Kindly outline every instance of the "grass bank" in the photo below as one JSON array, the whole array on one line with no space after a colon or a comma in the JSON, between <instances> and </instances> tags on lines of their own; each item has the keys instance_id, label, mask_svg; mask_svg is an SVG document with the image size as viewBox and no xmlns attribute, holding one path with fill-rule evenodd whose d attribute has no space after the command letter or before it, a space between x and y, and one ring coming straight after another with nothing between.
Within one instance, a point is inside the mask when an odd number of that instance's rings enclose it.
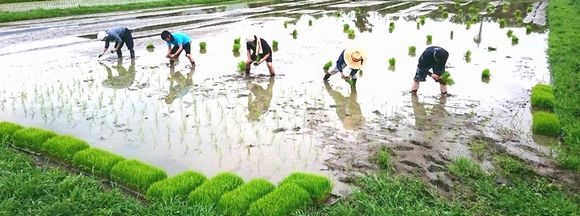
<instances>
[{"instance_id":1,"label":"grass bank","mask_svg":"<svg viewBox=\"0 0 580 216\"><path fill-rule=\"evenodd\" d=\"M161 0L153 2L133 3L116 5L110 5L72 8L54 9L36 9L28 11L6 12L0 12L0 23L5 22L28 20L44 18L60 17L67 16L99 13L134 10L139 9L157 8L175 6L182 6L196 4L207 4L223 2L232 2L232 0L181 0L177 1L171 0Z\"/></svg>"},{"instance_id":2,"label":"grass bank","mask_svg":"<svg viewBox=\"0 0 580 216\"><path fill-rule=\"evenodd\" d=\"M31 2L42 1L50 1L48 0L0 0L0 4L15 3Z\"/></svg>"},{"instance_id":3,"label":"grass bank","mask_svg":"<svg viewBox=\"0 0 580 216\"><path fill-rule=\"evenodd\" d=\"M558 159L559 164L563 167L574 170L580 171L580 86L578 83L580 79L580 40L580 6L580 1L574 0L550 0L548 15L550 28L549 39L549 57L550 67L555 87L554 92L556 102L554 110L560 119L564 135L563 144L563 150Z\"/></svg>"}]
</instances>

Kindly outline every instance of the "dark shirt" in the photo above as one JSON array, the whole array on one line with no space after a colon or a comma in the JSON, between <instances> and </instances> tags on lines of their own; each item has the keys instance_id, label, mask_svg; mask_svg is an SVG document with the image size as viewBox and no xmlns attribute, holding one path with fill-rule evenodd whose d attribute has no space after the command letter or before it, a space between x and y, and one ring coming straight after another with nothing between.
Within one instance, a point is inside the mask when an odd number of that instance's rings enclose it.
<instances>
[{"instance_id":1,"label":"dark shirt","mask_svg":"<svg viewBox=\"0 0 580 216\"><path fill-rule=\"evenodd\" d=\"M336 62L336 66L338 70L342 73L343 72L342 70L346 67L346 63L344 59L344 54L345 50L343 50L340 55L337 61ZM358 71L358 69L352 69L350 75L351 77L355 75Z\"/></svg>"},{"instance_id":2,"label":"dark shirt","mask_svg":"<svg viewBox=\"0 0 580 216\"><path fill-rule=\"evenodd\" d=\"M418 68L425 71L430 69L433 68L433 73L434 73L440 76L444 71L445 69L446 60L441 62L437 62L435 58L435 52L447 52L446 50L440 47L436 46L433 46L429 47L424 51L419 59Z\"/></svg>"},{"instance_id":3,"label":"dark shirt","mask_svg":"<svg viewBox=\"0 0 580 216\"><path fill-rule=\"evenodd\" d=\"M270 54L272 53L271 47L269 45L264 39L260 38L263 52L263 55ZM258 54L256 50L256 43L248 43L246 44L248 49L251 50L250 54L252 55L250 56L255 56Z\"/></svg>"},{"instance_id":4,"label":"dark shirt","mask_svg":"<svg viewBox=\"0 0 580 216\"><path fill-rule=\"evenodd\" d=\"M123 27L118 27L114 28L106 30L104 31L108 34L107 37L105 39L105 48L108 48L109 46L109 42L111 41L115 41L117 45L118 44L122 42L124 42L123 41L122 37L125 35L126 31L130 31L127 28Z\"/></svg>"}]
</instances>

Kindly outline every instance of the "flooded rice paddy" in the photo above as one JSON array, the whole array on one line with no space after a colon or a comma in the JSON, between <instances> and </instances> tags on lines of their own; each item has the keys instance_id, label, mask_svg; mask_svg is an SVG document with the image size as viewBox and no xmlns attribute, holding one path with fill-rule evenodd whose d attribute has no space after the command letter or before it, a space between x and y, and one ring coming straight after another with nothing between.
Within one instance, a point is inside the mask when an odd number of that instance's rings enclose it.
<instances>
[{"instance_id":1,"label":"flooded rice paddy","mask_svg":"<svg viewBox=\"0 0 580 216\"><path fill-rule=\"evenodd\" d=\"M512 154L543 167L548 167L551 153L548 145L558 140L532 136L529 91L537 82L550 82L547 60L547 32L543 15L544 2L512 3L504 13L497 1L494 12L487 12L481 3L465 3L458 7L451 3L403 1L301 1L292 2L237 4L225 6L197 6L56 18L0 24L0 71L0 119L53 130L59 133L77 136L100 148L161 167L173 174L188 170L198 170L210 176L222 171L232 171L246 178L264 177L276 182L293 171L304 171L326 175L335 181L335 192L342 192L353 177L378 169L372 160L375 150L383 146L390 149L395 169L421 177L444 189L448 187L444 172L447 161L459 156L477 157L469 148L472 141L484 141L493 149ZM418 97L409 93L418 57L425 48L427 35L433 35L432 45L445 47L451 55L446 66L456 83L449 88L450 96L440 97L438 84L429 79L420 85ZM232 52L233 40L255 33L268 41L279 41L279 50L272 55L277 76L270 79L265 65L252 69L252 77L244 77L237 72L237 63L245 59L245 44L240 55ZM343 48L358 46L367 50L369 58L355 92L337 74L326 84L322 81L324 64L337 58ZM104 43L93 39L98 31L115 26L125 26L134 30L137 58L132 61L124 47L125 58L118 61L114 53L98 59ZM193 37L192 50L198 66L192 70L185 56L172 68L165 58L166 46L158 35L165 29L184 32ZM467 26L457 9L467 14L470 7L480 7L479 20ZM526 33L525 24L515 24L515 10L522 10L524 21L534 28ZM356 37L350 40L343 31L343 23L355 30ZM492 78L483 81L480 72L490 68ZM520 39L516 45L506 34L509 29ZM201 55L198 44L201 40L207 43L207 51ZM408 46L417 46L417 56L409 56ZM490 169L489 157L484 155L478 159ZM388 58L396 58L396 67L389 67ZM508 19L506 28L500 28L500 18ZM463 57L468 50L472 52L470 62ZM150 43L155 45L154 51L144 48ZM424 25L418 24L422 15L426 16ZM395 26L394 32L388 32L391 21ZM290 34L297 29L297 38ZM449 12L445 19L442 11Z\"/></svg>"}]
</instances>

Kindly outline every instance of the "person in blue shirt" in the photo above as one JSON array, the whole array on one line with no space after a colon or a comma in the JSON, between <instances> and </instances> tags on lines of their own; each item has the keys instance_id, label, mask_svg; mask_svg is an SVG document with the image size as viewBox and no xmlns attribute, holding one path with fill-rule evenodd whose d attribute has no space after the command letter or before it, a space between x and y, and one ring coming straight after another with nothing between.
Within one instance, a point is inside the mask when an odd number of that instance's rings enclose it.
<instances>
[{"instance_id":1,"label":"person in blue shirt","mask_svg":"<svg viewBox=\"0 0 580 216\"><path fill-rule=\"evenodd\" d=\"M97 34L97 39L101 41L105 41L105 45L104 49L101 54L98 55L99 58L102 57L109 47L109 42L115 41L115 44L111 52L112 53L116 52L118 57L118 58L122 58L122 54L121 49L125 43L129 51L130 51L130 55L133 60L135 58L133 37L132 36L131 30L125 27L116 27L102 31Z\"/></svg>"},{"instance_id":2,"label":"person in blue shirt","mask_svg":"<svg viewBox=\"0 0 580 216\"><path fill-rule=\"evenodd\" d=\"M191 53L191 40L189 36L183 33L171 33L166 30L161 33L161 39L167 42L168 50L166 57L169 58L171 63L178 58L181 53L185 49L186 55L189 59L192 66L195 66L195 62Z\"/></svg>"},{"instance_id":3,"label":"person in blue shirt","mask_svg":"<svg viewBox=\"0 0 580 216\"><path fill-rule=\"evenodd\" d=\"M447 94L447 88L445 82L441 78L441 77L445 70L445 65L448 58L449 54L446 50L440 47L436 46L432 46L427 48L422 54L419 59L418 66L415 75L413 83L411 93L416 94L419 87L419 83L426 81L426 76L428 75L434 79L435 81L440 83L440 90L443 95ZM433 68L433 73L428 71Z\"/></svg>"},{"instance_id":4,"label":"person in blue shirt","mask_svg":"<svg viewBox=\"0 0 580 216\"><path fill-rule=\"evenodd\" d=\"M326 82L330 77L330 76L335 74L339 72L341 73L341 77L351 84L351 87L355 87L357 82L358 76L357 72L361 69L367 58L366 52L360 48L350 48L342 51L342 52L339 56L338 60L336 61L336 65L334 69L330 71L326 71L323 80Z\"/></svg>"}]
</instances>

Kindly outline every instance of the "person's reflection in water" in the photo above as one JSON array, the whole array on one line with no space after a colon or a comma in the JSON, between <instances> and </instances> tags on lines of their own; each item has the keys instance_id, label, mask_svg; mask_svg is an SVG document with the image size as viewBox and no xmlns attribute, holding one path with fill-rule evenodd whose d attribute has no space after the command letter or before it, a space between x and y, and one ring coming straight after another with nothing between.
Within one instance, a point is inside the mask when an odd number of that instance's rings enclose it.
<instances>
[{"instance_id":1,"label":"person's reflection in water","mask_svg":"<svg viewBox=\"0 0 580 216\"><path fill-rule=\"evenodd\" d=\"M336 111L338 116L342 123L344 128L348 130L357 130L363 127L366 121L365 117L363 115L359 104L357 101L357 93L356 88L350 88L350 96L348 97L343 96L339 91L333 90L328 82L324 82L326 89L336 104Z\"/></svg>"},{"instance_id":2,"label":"person's reflection in water","mask_svg":"<svg viewBox=\"0 0 580 216\"><path fill-rule=\"evenodd\" d=\"M248 87L250 91L254 96L250 95L248 98L248 111L249 109L248 119L252 121L258 121L261 115L262 115L268 111L272 97L272 92L275 81L273 77L270 77L268 85L266 90L262 86L252 83L248 83Z\"/></svg>"},{"instance_id":3,"label":"person's reflection in water","mask_svg":"<svg viewBox=\"0 0 580 216\"><path fill-rule=\"evenodd\" d=\"M413 110L415 118L415 125L417 128L430 129L440 129L436 127L441 127L440 122L448 115L445 109L445 105L447 100L447 96L443 95L439 97L439 103L433 105L428 114L427 111L423 103L419 102L417 94L411 94Z\"/></svg>"},{"instance_id":4,"label":"person's reflection in water","mask_svg":"<svg viewBox=\"0 0 580 216\"><path fill-rule=\"evenodd\" d=\"M170 73L169 82L170 82L169 91L168 95L165 98L165 102L168 104L172 104L176 98L180 98L189 93L193 86L193 82L192 78L195 71L195 67L191 67L190 72L185 76L179 71L175 72L175 67L171 65L170 69Z\"/></svg>"},{"instance_id":5,"label":"person's reflection in water","mask_svg":"<svg viewBox=\"0 0 580 216\"><path fill-rule=\"evenodd\" d=\"M112 71L110 67L101 62L99 63L104 66L107 72L107 79L102 82L102 84L104 87L116 89L124 89L130 87L133 83L135 79L136 72L135 67L135 61L131 59L131 64L128 70L124 67L122 63L122 59L117 60L117 66L112 66L117 70L118 74L117 76L114 76Z\"/></svg>"}]
</instances>

